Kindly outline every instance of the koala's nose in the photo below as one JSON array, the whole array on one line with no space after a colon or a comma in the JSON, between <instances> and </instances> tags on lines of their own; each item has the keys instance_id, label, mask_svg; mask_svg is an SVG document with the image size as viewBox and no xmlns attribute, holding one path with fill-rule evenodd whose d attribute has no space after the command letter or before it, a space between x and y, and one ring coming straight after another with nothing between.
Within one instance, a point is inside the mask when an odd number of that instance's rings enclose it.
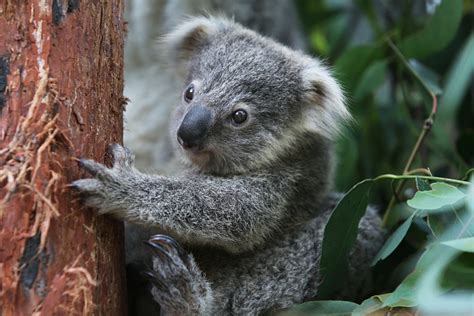
<instances>
[{"instance_id":1,"label":"koala's nose","mask_svg":"<svg viewBox=\"0 0 474 316\"><path fill-rule=\"evenodd\" d=\"M194 148L199 146L202 142L204 138L208 131L211 124L212 114L210 110L204 107L200 106L193 106L188 112L185 116L177 132L178 142L185 148Z\"/></svg>"}]
</instances>

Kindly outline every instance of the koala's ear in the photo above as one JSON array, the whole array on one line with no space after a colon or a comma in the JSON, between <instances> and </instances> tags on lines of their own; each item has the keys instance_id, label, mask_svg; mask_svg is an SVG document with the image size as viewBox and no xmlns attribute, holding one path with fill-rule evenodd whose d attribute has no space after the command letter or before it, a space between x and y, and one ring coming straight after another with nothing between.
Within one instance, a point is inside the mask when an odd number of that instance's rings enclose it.
<instances>
[{"instance_id":1,"label":"koala's ear","mask_svg":"<svg viewBox=\"0 0 474 316\"><path fill-rule=\"evenodd\" d=\"M339 134L343 122L351 120L351 116L345 105L344 96L340 86L330 73L329 69L315 60L311 60L304 65L302 73L304 88L304 98L306 106L303 125L305 129L320 134L325 137L332 139Z\"/></svg>"},{"instance_id":2,"label":"koala's ear","mask_svg":"<svg viewBox=\"0 0 474 316\"><path fill-rule=\"evenodd\" d=\"M161 38L159 42L163 56L167 61L172 63L172 66L181 67L186 67L187 63L194 53L203 45L208 42L210 37L218 31L222 27L224 22L214 18L199 17L195 18L192 18L183 23L178 26L168 34Z\"/></svg>"}]
</instances>

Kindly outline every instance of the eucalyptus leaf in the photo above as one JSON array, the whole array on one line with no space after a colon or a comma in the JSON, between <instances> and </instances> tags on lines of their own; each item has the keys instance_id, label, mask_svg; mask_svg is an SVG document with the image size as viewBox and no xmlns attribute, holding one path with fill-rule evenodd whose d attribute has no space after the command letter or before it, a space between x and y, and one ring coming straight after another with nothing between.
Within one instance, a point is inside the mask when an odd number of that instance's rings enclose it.
<instances>
[{"instance_id":1,"label":"eucalyptus leaf","mask_svg":"<svg viewBox=\"0 0 474 316\"><path fill-rule=\"evenodd\" d=\"M444 214L428 214L427 219L427 223L434 237L438 238L443 235L443 234L446 230L447 224L446 215Z\"/></svg>"},{"instance_id":2,"label":"eucalyptus leaf","mask_svg":"<svg viewBox=\"0 0 474 316\"><path fill-rule=\"evenodd\" d=\"M466 41L457 57L453 61L451 68L448 72L444 87L444 93L441 102L437 119L441 122L451 121L454 117L461 102L466 92L472 84L468 84L472 81L472 77L474 73L474 48L474 35L471 35Z\"/></svg>"},{"instance_id":3,"label":"eucalyptus leaf","mask_svg":"<svg viewBox=\"0 0 474 316\"><path fill-rule=\"evenodd\" d=\"M383 84L386 76L387 66L387 60L379 60L381 61L376 61L369 65L362 75L356 88L354 94L354 100L360 100L376 90L380 86Z\"/></svg>"},{"instance_id":4,"label":"eucalyptus leaf","mask_svg":"<svg viewBox=\"0 0 474 316\"><path fill-rule=\"evenodd\" d=\"M365 300L357 307L353 310L352 315L353 316L364 316L374 312L384 307L381 301L376 297L372 297Z\"/></svg>"},{"instance_id":5,"label":"eucalyptus leaf","mask_svg":"<svg viewBox=\"0 0 474 316\"><path fill-rule=\"evenodd\" d=\"M451 185L442 182L438 182L431 185L432 190L428 191L418 191L413 198L407 201L408 205L413 208L423 210L436 210L446 206L453 205L465 198L467 195L455 187Z\"/></svg>"},{"instance_id":6,"label":"eucalyptus leaf","mask_svg":"<svg viewBox=\"0 0 474 316\"><path fill-rule=\"evenodd\" d=\"M446 245L451 247L465 252L469 252L474 253L474 237L467 237L469 238L464 238L458 239L442 242L442 244Z\"/></svg>"},{"instance_id":7,"label":"eucalyptus leaf","mask_svg":"<svg viewBox=\"0 0 474 316\"><path fill-rule=\"evenodd\" d=\"M436 95L440 95L442 92L442 90L440 86L440 76L432 70L427 67L417 60L413 59L409 59L409 63L411 67L420 77L432 92Z\"/></svg>"},{"instance_id":8,"label":"eucalyptus leaf","mask_svg":"<svg viewBox=\"0 0 474 316\"><path fill-rule=\"evenodd\" d=\"M473 177L468 188L467 198L466 201L467 207L471 214L474 216L474 177Z\"/></svg>"},{"instance_id":9,"label":"eucalyptus leaf","mask_svg":"<svg viewBox=\"0 0 474 316\"><path fill-rule=\"evenodd\" d=\"M471 185L469 186L474 187L474 168L472 168L468 169L465 173L464 178L463 176L462 180L466 181L470 181L468 180L470 179L472 175L473 176L473 180L471 181ZM474 191L473 192L474 194Z\"/></svg>"},{"instance_id":10,"label":"eucalyptus leaf","mask_svg":"<svg viewBox=\"0 0 474 316\"><path fill-rule=\"evenodd\" d=\"M447 212L439 213L434 213L428 214L428 224L434 236L440 241L447 241L455 239L473 237L474 235L474 213L473 213L466 209L452 209Z\"/></svg>"},{"instance_id":11,"label":"eucalyptus leaf","mask_svg":"<svg viewBox=\"0 0 474 316\"><path fill-rule=\"evenodd\" d=\"M320 262L320 270L322 279L322 283L319 289L319 296L324 298L329 296L342 287L347 279L348 269L348 255L357 237L359 222L362 217L365 213L368 205L368 197L373 184L373 179L366 179L353 187L341 200L337 205L330 217L324 231L324 236L322 244L322 252Z\"/></svg>"},{"instance_id":12,"label":"eucalyptus leaf","mask_svg":"<svg viewBox=\"0 0 474 316\"><path fill-rule=\"evenodd\" d=\"M418 58L427 56L444 48L453 38L462 19L463 0L445 0L437 7L434 15L428 20L423 29L409 36L401 41L399 48L405 57L410 58Z\"/></svg>"},{"instance_id":13,"label":"eucalyptus leaf","mask_svg":"<svg viewBox=\"0 0 474 316\"><path fill-rule=\"evenodd\" d=\"M342 132L338 139L336 143L336 152L338 157L338 167L340 170L344 170L344 172L340 172L336 174L336 179L335 181L337 189L342 192L347 190L352 187L353 183L353 178L356 171L357 163L359 155L359 149L357 146L357 142L352 131L346 127Z\"/></svg>"},{"instance_id":14,"label":"eucalyptus leaf","mask_svg":"<svg viewBox=\"0 0 474 316\"><path fill-rule=\"evenodd\" d=\"M342 82L344 87L348 92L353 93L362 75L366 70L370 64L383 57L383 51L381 45L377 44L372 44L370 45L354 47L344 52L342 56L337 60L334 67L336 76Z\"/></svg>"},{"instance_id":15,"label":"eucalyptus leaf","mask_svg":"<svg viewBox=\"0 0 474 316\"><path fill-rule=\"evenodd\" d=\"M391 294L384 298L383 302L383 306L394 307L413 307L417 305L416 300L416 291L418 284L419 280L432 263L442 254L430 247L424 252L418 261L414 271L407 276Z\"/></svg>"},{"instance_id":16,"label":"eucalyptus leaf","mask_svg":"<svg viewBox=\"0 0 474 316\"><path fill-rule=\"evenodd\" d=\"M355 303L346 301L313 301L293 306L290 308L280 311L276 313L272 313L272 315L285 316L306 316L331 315L338 316L351 315L352 311L360 305Z\"/></svg>"},{"instance_id":17,"label":"eucalyptus leaf","mask_svg":"<svg viewBox=\"0 0 474 316\"><path fill-rule=\"evenodd\" d=\"M374 266L377 262L386 258L395 250L406 235L409 229L416 214L415 211L411 216L406 219L404 223L400 226L395 231L388 239L373 260L371 264Z\"/></svg>"},{"instance_id":18,"label":"eucalyptus leaf","mask_svg":"<svg viewBox=\"0 0 474 316\"><path fill-rule=\"evenodd\" d=\"M444 82L443 89L443 95L441 99L436 118L436 125L435 123L432 130L437 146L448 152L452 152L452 145L451 141L453 137L455 129L456 116L463 99L469 89L472 85L472 79L474 72L474 41L474 35L470 35L459 54L453 60L453 62Z\"/></svg>"},{"instance_id":19,"label":"eucalyptus leaf","mask_svg":"<svg viewBox=\"0 0 474 316\"><path fill-rule=\"evenodd\" d=\"M400 300L394 303L392 303L392 306L401 307L413 307L413 302L409 299L405 299L401 298ZM387 294L382 294L371 296L374 298L380 301L382 306L385 305L386 300L390 297L391 297L392 293L385 293Z\"/></svg>"},{"instance_id":20,"label":"eucalyptus leaf","mask_svg":"<svg viewBox=\"0 0 474 316\"><path fill-rule=\"evenodd\" d=\"M443 279L441 283L441 287L445 289L458 290L469 290L474 291L474 253L466 252L462 252L453 260L449 264L443 274Z\"/></svg>"},{"instance_id":21,"label":"eucalyptus leaf","mask_svg":"<svg viewBox=\"0 0 474 316\"><path fill-rule=\"evenodd\" d=\"M416 292L416 299L421 313L425 314L456 315L472 315L473 310L474 295L474 291L466 292L446 292L441 285L444 273L454 261L459 254L458 250L439 244L434 244L429 251L438 255L436 259L426 269L418 281ZM465 276L469 278L469 273Z\"/></svg>"},{"instance_id":22,"label":"eucalyptus leaf","mask_svg":"<svg viewBox=\"0 0 474 316\"><path fill-rule=\"evenodd\" d=\"M428 180L417 177L416 180L416 186L418 191L427 191L431 190L431 188L430 184Z\"/></svg>"}]
</instances>

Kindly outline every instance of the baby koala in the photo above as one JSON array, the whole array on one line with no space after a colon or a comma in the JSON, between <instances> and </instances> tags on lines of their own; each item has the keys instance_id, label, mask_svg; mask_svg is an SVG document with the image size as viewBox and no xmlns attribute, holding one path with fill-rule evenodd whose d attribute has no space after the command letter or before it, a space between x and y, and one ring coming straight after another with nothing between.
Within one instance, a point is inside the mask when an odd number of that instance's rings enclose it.
<instances>
[{"instance_id":1,"label":"baby koala","mask_svg":"<svg viewBox=\"0 0 474 316\"><path fill-rule=\"evenodd\" d=\"M181 175L173 177L144 174L133 167L133 153L119 145L111 145L115 165L110 168L91 160L81 160L81 165L95 177L74 181L73 186L78 189L86 205L97 209L98 214L110 214L120 219L158 229L164 234L151 237L148 243L154 249L153 270L147 273L153 284L152 295L165 315L255 315L317 298L319 284L332 281L320 279L319 265L324 227L339 197L330 193L333 167L333 141L342 123L350 118L340 87L326 66L316 59L290 49L228 20L217 18L191 18L168 35L163 43L172 66L185 77L183 93L171 121L170 134L177 153L185 166ZM366 276L371 260L381 246L383 239L379 218L370 208L361 221L359 233L349 261L351 274L341 296L355 295Z\"/></svg>"}]
</instances>

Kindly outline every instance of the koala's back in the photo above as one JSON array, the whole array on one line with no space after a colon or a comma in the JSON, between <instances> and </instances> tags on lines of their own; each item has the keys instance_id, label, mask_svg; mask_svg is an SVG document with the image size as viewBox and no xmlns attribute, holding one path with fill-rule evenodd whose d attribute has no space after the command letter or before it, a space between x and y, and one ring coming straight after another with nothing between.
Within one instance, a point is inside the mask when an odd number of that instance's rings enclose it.
<instances>
[{"instance_id":1,"label":"koala's back","mask_svg":"<svg viewBox=\"0 0 474 316\"><path fill-rule=\"evenodd\" d=\"M215 314L220 315L232 314L239 315L252 315L255 311L259 313L272 309L286 308L295 304L316 298L321 282L319 268L324 228L331 213L341 196L337 194L331 194L324 205L324 210L309 221L290 225L272 236L269 241L254 251L243 254L234 255L218 250L213 250L209 248L195 248L192 252L197 262L212 285L217 304ZM342 292L338 294L338 298L357 299L365 294L361 289L363 280L369 279L370 262L383 243L383 234L380 229L380 219L375 210L370 208L362 219L360 224L361 228L352 251L357 256L350 256L349 261L350 276Z\"/></svg>"}]
</instances>

